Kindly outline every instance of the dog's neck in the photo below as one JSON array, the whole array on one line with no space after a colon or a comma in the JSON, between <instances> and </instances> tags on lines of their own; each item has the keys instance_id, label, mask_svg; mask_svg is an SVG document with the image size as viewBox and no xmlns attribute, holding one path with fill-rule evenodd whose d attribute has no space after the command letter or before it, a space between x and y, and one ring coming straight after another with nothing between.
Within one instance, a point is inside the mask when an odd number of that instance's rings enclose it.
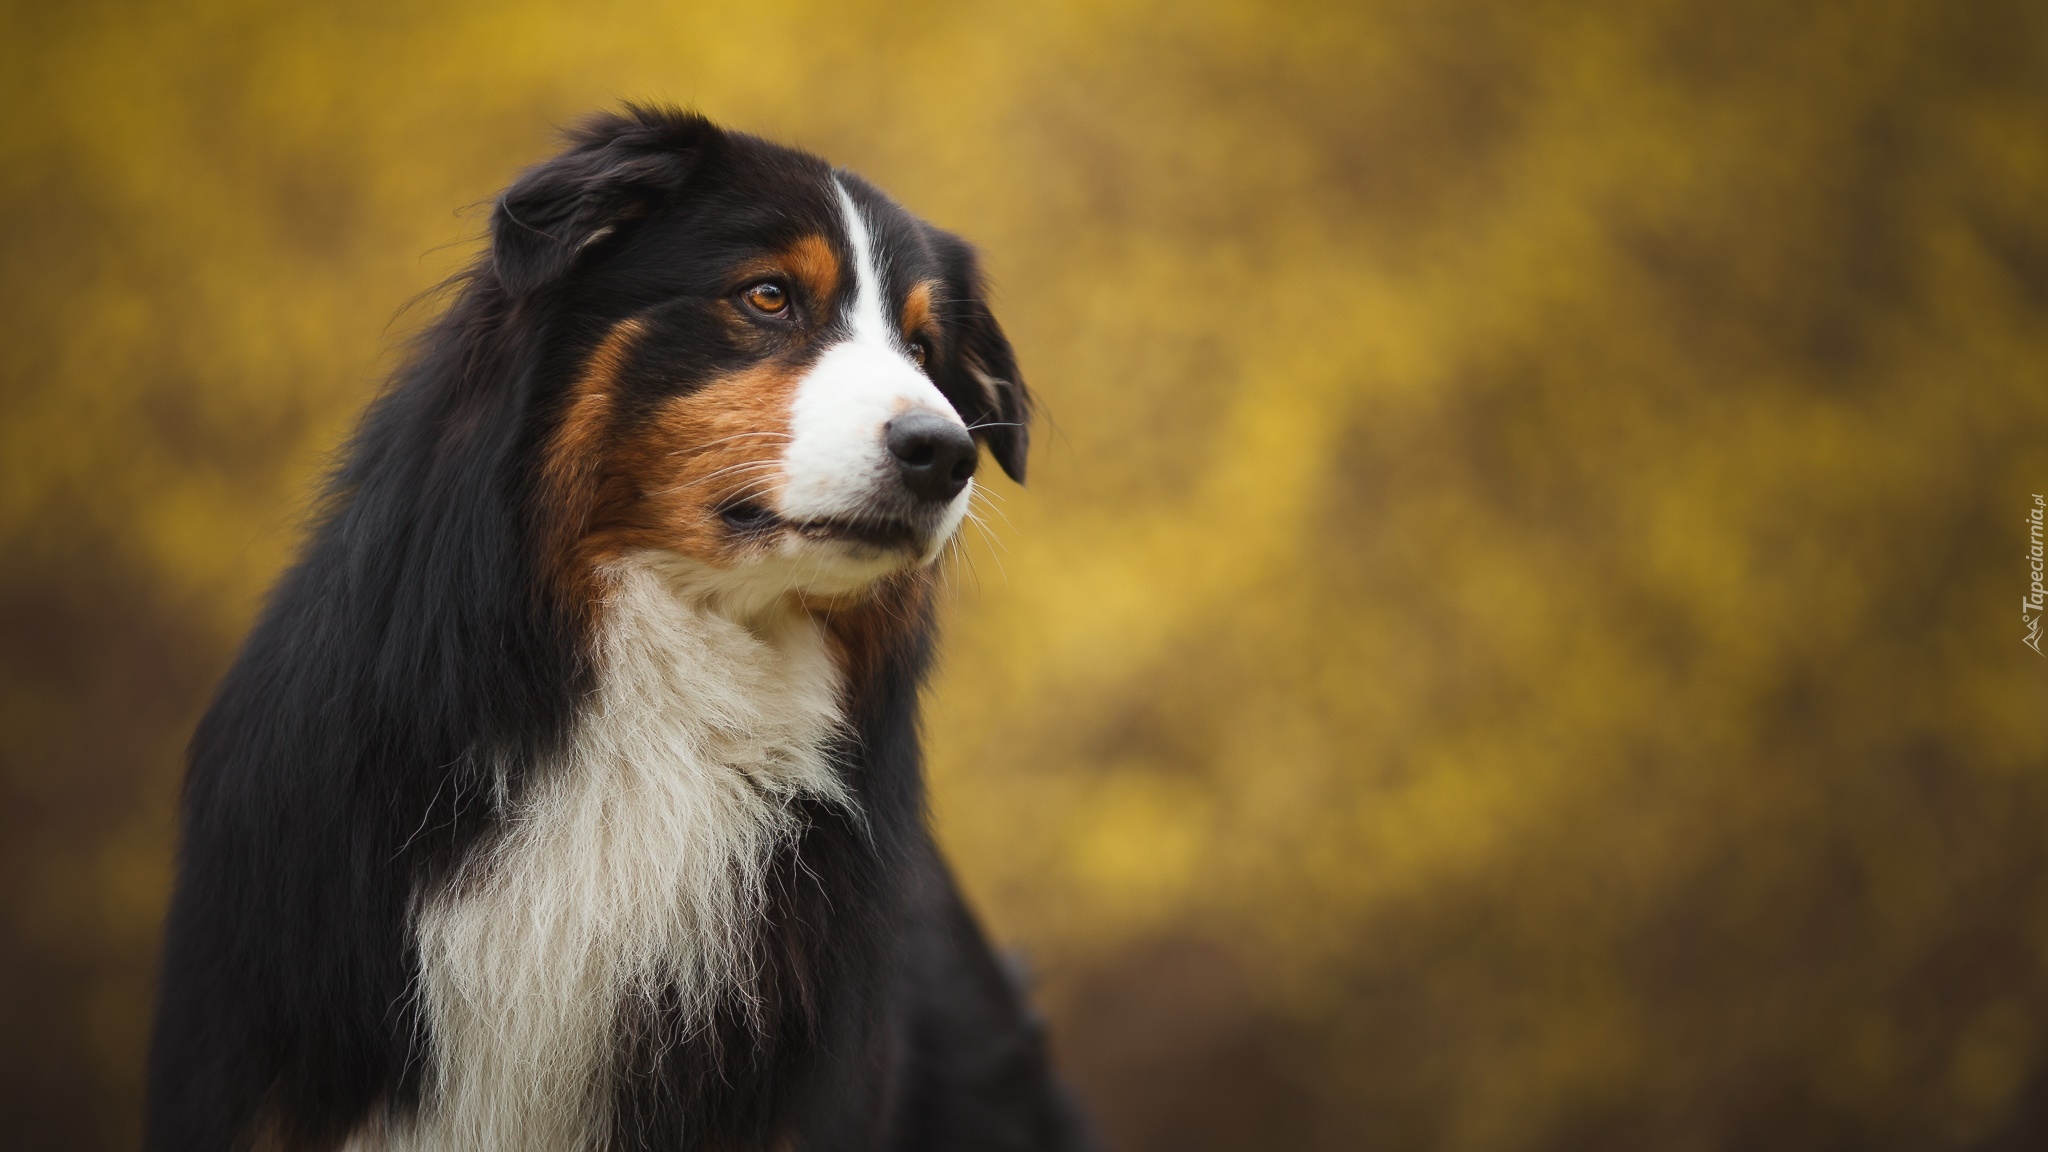
<instances>
[{"instance_id":1,"label":"dog's neck","mask_svg":"<svg viewBox=\"0 0 2048 1152\"><path fill-rule=\"evenodd\" d=\"M704 1021L724 996L746 997L753 975L749 942L766 905L765 877L773 855L802 831L792 803L805 796L852 804L831 762L830 746L839 732L841 677L820 624L804 611L757 612L743 622L715 610L654 557L638 557L607 569L595 648L596 684L558 761L543 766L508 806L501 831L460 868L450 884L423 899L415 920L422 976L421 1005L435 1055L418 1121L360 1146L564 1150L599 1145L608 1122L606 1091L623 1008L673 997L687 1020Z\"/></svg>"}]
</instances>

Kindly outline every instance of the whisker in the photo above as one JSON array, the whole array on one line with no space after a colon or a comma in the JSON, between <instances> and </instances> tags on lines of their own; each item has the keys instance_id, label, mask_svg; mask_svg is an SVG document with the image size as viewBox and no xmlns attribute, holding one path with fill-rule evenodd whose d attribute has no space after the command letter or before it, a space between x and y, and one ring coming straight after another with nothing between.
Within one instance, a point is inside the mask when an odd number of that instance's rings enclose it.
<instances>
[{"instance_id":1,"label":"whisker","mask_svg":"<svg viewBox=\"0 0 2048 1152\"><path fill-rule=\"evenodd\" d=\"M932 566L935 572L934 578L937 592L944 595L950 595L954 589L952 566L955 540L949 540L942 549Z\"/></svg>"},{"instance_id":2,"label":"whisker","mask_svg":"<svg viewBox=\"0 0 2048 1152\"><path fill-rule=\"evenodd\" d=\"M991 504L986 508L1002 519L1005 525L1013 532L1018 529L999 505ZM977 488L976 495L984 494L985 490ZM969 512L973 512L973 504L971 499Z\"/></svg>"},{"instance_id":3,"label":"whisker","mask_svg":"<svg viewBox=\"0 0 2048 1152\"><path fill-rule=\"evenodd\" d=\"M755 482L736 490L725 497L722 503L736 503L743 502L761 494L771 490L773 486L772 477L768 480Z\"/></svg>"},{"instance_id":4,"label":"whisker","mask_svg":"<svg viewBox=\"0 0 2048 1152\"><path fill-rule=\"evenodd\" d=\"M697 444L675 449L668 453L670 457L702 452L718 446L740 440L760 438L769 438L781 440L791 440L795 438L793 434L766 430L759 430L732 434L701 444Z\"/></svg>"},{"instance_id":5,"label":"whisker","mask_svg":"<svg viewBox=\"0 0 2048 1152\"><path fill-rule=\"evenodd\" d=\"M694 446L692 450L699 450L742 439L757 438L794 439L794 434L772 430L750 430L731 434Z\"/></svg>"},{"instance_id":6,"label":"whisker","mask_svg":"<svg viewBox=\"0 0 2048 1152\"><path fill-rule=\"evenodd\" d=\"M938 588L941 593L950 596L956 592L959 586L958 573L960 558L960 538L956 532L946 543L934 565L937 575Z\"/></svg>"},{"instance_id":7,"label":"whisker","mask_svg":"<svg viewBox=\"0 0 2048 1152\"><path fill-rule=\"evenodd\" d=\"M747 461L722 467L695 479L693 483L705 483L725 475L752 470L763 470L780 469L781 461Z\"/></svg>"},{"instance_id":8,"label":"whisker","mask_svg":"<svg viewBox=\"0 0 2048 1152\"><path fill-rule=\"evenodd\" d=\"M1004 583L1007 584L1007 572L999 552L1005 549L983 519L974 513L970 507L966 517L989 548L988 553L997 566Z\"/></svg>"},{"instance_id":9,"label":"whisker","mask_svg":"<svg viewBox=\"0 0 2048 1152\"><path fill-rule=\"evenodd\" d=\"M778 461L752 461L728 466L714 471L702 477L694 478L666 488L650 491L648 495L666 495L707 484L724 475L751 470L766 470L780 468Z\"/></svg>"},{"instance_id":10,"label":"whisker","mask_svg":"<svg viewBox=\"0 0 2048 1152\"><path fill-rule=\"evenodd\" d=\"M775 477L768 477L751 481L731 493L725 495L720 502L729 504L743 501L773 489ZM665 495L695 486L689 483L649 493L649 495Z\"/></svg>"},{"instance_id":11,"label":"whisker","mask_svg":"<svg viewBox=\"0 0 2048 1152\"><path fill-rule=\"evenodd\" d=\"M978 568L974 562L972 550L966 547L962 541L959 554L968 574L972 578L976 593L982 592L982 583Z\"/></svg>"},{"instance_id":12,"label":"whisker","mask_svg":"<svg viewBox=\"0 0 2048 1152\"><path fill-rule=\"evenodd\" d=\"M975 496L987 496L991 502L988 506L989 510L1002 518L1006 526L1015 531L1016 527L1002 507L1004 501L1001 495L986 487L977 485L975 489Z\"/></svg>"}]
</instances>

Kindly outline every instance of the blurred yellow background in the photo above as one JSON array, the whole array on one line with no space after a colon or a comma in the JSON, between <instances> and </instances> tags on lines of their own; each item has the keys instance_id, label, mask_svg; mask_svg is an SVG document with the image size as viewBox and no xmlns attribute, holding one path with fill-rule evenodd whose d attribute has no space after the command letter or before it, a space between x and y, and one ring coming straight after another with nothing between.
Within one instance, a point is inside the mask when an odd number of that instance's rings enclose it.
<instances>
[{"instance_id":1,"label":"blurred yellow background","mask_svg":"<svg viewBox=\"0 0 2048 1152\"><path fill-rule=\"evenodd\" d=\"M995 934L1030 957L1063 1063L1117 1149L1914 1149L2048 1146L2048 665L2021 644L2027 508L2048 486L2048 7L2025 3L1484 2L907 4L903 3L11 3L0 26L0 1124L23 1149L132 1145L156 929L167 887L180 744L293 540L319 471L434 300L415 300L476 252L489 198L577 115L627 99L668 99L849 165L983 248L1027 376L1047 407L1028 489L996 484L1001 517L959 570L929 722L937 825Z\"/></svg>"}]
</instances>

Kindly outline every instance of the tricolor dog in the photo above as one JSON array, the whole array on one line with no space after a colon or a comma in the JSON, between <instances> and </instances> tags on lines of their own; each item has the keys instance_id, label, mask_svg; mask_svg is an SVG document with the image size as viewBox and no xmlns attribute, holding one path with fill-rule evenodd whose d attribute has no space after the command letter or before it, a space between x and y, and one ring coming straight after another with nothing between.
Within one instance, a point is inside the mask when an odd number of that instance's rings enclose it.
<instances>
[{"instance_id":1,"label":"tricolor dog","mask_svg":"<svg viewBox=\"0 0 2048 1152\"><path fill-rule=\"evenodd\" d=\"M981 448L1012 478L1024 476L1030 401L967 244L918 220L854 174L684 113L635 109L587 123L564 153L524 174L495 205L488 250L361 425L331 483L302 558L282 580L193 738L150 1067L149 1144L153 1149L546 1152L594 1149L1050 1149L1082 1146L1083 1129L1050 1070L1036 1021L963 904L926 827L916 715L932 642L934 564L970 510Z\"/></svg>"}]
</instances>

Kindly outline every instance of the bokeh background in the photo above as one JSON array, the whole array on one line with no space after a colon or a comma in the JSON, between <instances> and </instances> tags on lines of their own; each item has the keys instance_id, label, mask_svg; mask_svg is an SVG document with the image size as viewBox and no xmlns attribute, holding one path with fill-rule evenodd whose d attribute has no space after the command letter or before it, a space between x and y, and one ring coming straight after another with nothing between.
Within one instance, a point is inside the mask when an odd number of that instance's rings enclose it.
<instances>
[{"instance_id":1,"label":"bokeh background","mask_svg":"<svg viewBox=\"0 0 2048 1152\"><path fill-rule=\"evenodd\" d=\"M2033 2L1499 2L914 4L905 2L145 4L11 0L0 11L0 1125L13 1148L131 1146L182 741L276 571L328 456L437 299L421 296L476 252L490 196L581 113L629 98L669 99L859 168L916 210L982 244L1028 377L1048 408L1028 490L997 484L994 529L959 568L929 725L937 826L995 934L1030 957L1062 1061L1115 1149L1915 1149L2048 1147L2048 661L2021 645L2027 508L2048 486L2048 8Z\"/></svg>"}]
</instances>

